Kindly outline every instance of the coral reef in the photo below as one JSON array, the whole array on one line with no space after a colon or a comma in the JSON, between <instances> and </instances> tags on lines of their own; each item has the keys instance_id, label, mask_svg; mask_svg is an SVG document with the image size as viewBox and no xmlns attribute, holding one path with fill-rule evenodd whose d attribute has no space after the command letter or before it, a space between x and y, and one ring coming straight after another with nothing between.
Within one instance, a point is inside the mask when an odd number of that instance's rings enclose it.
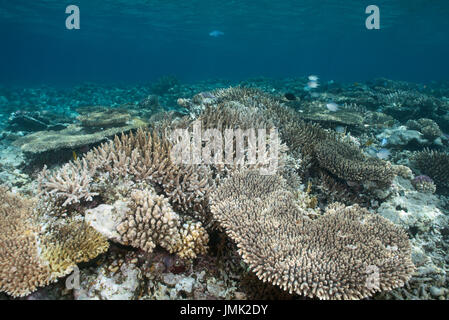
<instances>
[{"instance_id":1,"label":"coral reef","mask_svg":"<svg viewBox=\"0 0 449 320\"><path fill-rule=\"evenodd\" d=\"M407 230L409 235L412 249L412 260L416 267L414 274L408 283L404 287L376 296L380 299L449 299L449 293L446 289L448 285L447 277L449 270L447 266L447 252L449 245L447 234L449 219L443 208L447 208L447 201L442 197L426 192L416 191L410 180L398 176L394 179L391 196L386 201L382 203L377 211L382 216Z\"/></svg>"},{"instance_id":2,"label":"coral reef","mask_svg":"<svg viewBox=\"0 0 449 320\"><path fill-rule=\"evenodd\" d=\"M426 139L433 141L437 138L439 138L442 134L442 132L439 127L437 123L431 119L423 118L416 120L408 120L406 124L409 129L420 131Z\"/></svg>"},{"instance_id":3,"label":"coral reef","mask_svg":"<svg viewBox=\"0 0 449 320\"><path fill-rule=\"evenodd\" d=\"M211 126L211 123L226 128L232 124L236 127L258 127L269 128L274 127L279 129L282 141L286 144L291 152L296 153L300 151L302 157L310 157L315 164L341 179L350 181L379 183L379 187L388 186L394 176L390 164L382 160L369 158L362 153L359 147L350 141L342 139L334 133L326 130L318 124L304 121L302 116L294 110L282 104L281 100L256 89L237 87L217 90L212 93L216 100L211 104L207 104L201 107L191 108L199 111L197 118L201 120L204 126Z\"/></svg>"},{"instance_id":4,"label":"coral reef","mask_svg":"<svg viewBox=\"0 0 449 320\"><path fill-rule=\"evenodd\" d=\"M55 172L42 171L39 178L42 195L56 195L64 200L63 205L79 201L79 199L90 201L93 195L99 194L104 196L104 190L109 188L123 179L137 183L143 181L158 187L169 200L175 210L180 210L198 218L203 218L207 213L207 200L205 196L213 185L208 176L206 168L198 166L186 166L173 163L170 158L171 145L169 141L155 132L148 132L141 129L135 134L131 133L120 137L116 136L114 140L105 143L89 151L84 157L65 165Z\"/></svg>"},{"instance_id":5,"label":"coral reef","mask_svg":"<svg viewBox=\"0 0 449 320\"><path fill-rule=\"evenodd\" d=\"M356 299L372 296L375 292L389 290L402 286L409 279L414 268L410 258L411 250L407 235L403 230L385 219L357 206L347 207L337 204L328 207L325 214L315 219L308 218L301 206L285 186L285 181L275 176L263 176L250 172L235 174L224 182L211 196L211 206L213 214L230 238L236 242L243 259L261 280L270 282L291 293L323 299ZM372 284L370 277L371 267L379 277Z\"/></svg>"},{"instance_id":6,"label":"coral reef","mask_svg":"<svg viewBox=\"0 0 449 320\"><path fill-rule=\"evenodd\" d=\"M167 76L149 85L122 85L104 86L88 83L68 89L45 87L17 89L0 87L0 182L11 189L0 187L0 281L0 299L24 297L28 299L345 299L449 299L449 226L448 169L449 85L442 83L417 84L381 79L360 83L322 82L319 88L307 90L308 77L281 79L255 78L240 83L215 80L185 84ZM199 123L202 129L277 129L279 137L265 152L278 151L276 175L260 175L261 164L231 163L190 165L175 163L170 156L179 141L172 134L174 129L189 129ZM75 270L79 270L81 287L70 290L62 278ZM250 145L244 141L243 158L249 159ZM207 145L208 137L202 132L202 146ZM195 137L193 130L187 142L192 143Z\"/></svg>"},{"instance_id":7,"label":"coral reef","mask_svg":"<svg viewBox=\"0 0 449 320\"><path fill-rule=\"evenodd\" d=\"M146 126L146 123L139 119L130 120L130 123L123 126L110 128L103 130L100 127L97 132L90 133L86 132L84 128L76 125L70 125L65 129L58 131L40 131L23 137L18 139L14 142L15 145L20 146L21 150L28 153L35 154L63 149L75 149L83 146L90 145L106 140L108 137L112 137L117 134Z\"/></svg>"},{"instance_id":8,"label":"coral reef","mask_svg":"<svg viewBox=\"0 0 449 320\"><path fill-rule=\"evenodd\" d=\"M335 140L327 140L315 146L314 150L318 161L319 165L338 177L345 180L353 182L374 182L381 186L388 186L391 182L394 176L394 172L390 163L374 158L369 158L363 155L356 146L346 143L335 143Z\"/></svg>"},{"instance_id":9,"label":"coral reef","mask_svg":"<svg viewBox=\"0 0 449 320\"><path fill-rule=\"evenodd\" d=\"M34 211L36 202L14 194L1 187L0 192L0 227L2 231L0 235L0 290L5 292L15 297L25 296L35 291L39 287L44 286L71 272L77 263L89 261L107 250L109 246L108 241L92 228L82 223L78 222L49 225L44 229Z\"/></svg>"}]
</instances>

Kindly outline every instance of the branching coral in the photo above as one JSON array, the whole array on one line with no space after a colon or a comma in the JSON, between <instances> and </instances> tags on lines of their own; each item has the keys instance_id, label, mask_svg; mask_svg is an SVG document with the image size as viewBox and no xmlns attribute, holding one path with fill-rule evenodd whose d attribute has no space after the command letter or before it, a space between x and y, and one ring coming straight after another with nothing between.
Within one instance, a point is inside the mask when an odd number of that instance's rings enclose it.
<instances>
[{"instance_id":1,"label":"branching coral","mask_svg":"<svg viewBox=\"0 0 449 320\"><path fill-rule=\"evenodd\" d=\"M431 142L442 135L442 132L436 122L430 119L424 118L420 118L422 119L414 120L409 120L406 124L409 129L420 131L424 136L425 138L430 140Z\"/></svg>"},{"instance_id":2,"label":"branching coral","mask_svg":"<svg viewBox=\"0 0 449 320\"><path fill-rule=\"evenodd\" d=\"M340 178L352 182L361 182L368 181L375 182L381 186L388 186L394 178L394 172L390 163L376 158L369 158L360 153L358 147L353 146L348 143L336 143L336 140L327 140L315 146L315 154L320 166Z\"/></svg>"},{"instance_id":3,"label":"branching coral","mask_svg":"<svg viewBox=\"0 0 449 320\"><path fill-rule=\"evenodd\" d=\"M243 259L262 281L266 281L292 293L323 299L356 299L371 296L376 292L388 290L402 286L410 278L413 267L411 260L411 249L406 233L385 219L357 206L347 207L338 204L330 206L323 216L312 220L305 216L303 205L295 200L282 178L274 176L261 176L253 172L235 174L224 182L211 196L211 208L214 215L231 239L235 241Z\"/></svg>"},{"instance_id":4,"label":"branching coral","mask_svg":"<svg viewBox=\"0 0 449 320\"><path fill-rule=\"evenodd\" d=\"M302 119L301 115L294 110L284 105L277 99L256 89L236 88L217 90L214 94L221 101L225 101L228 109L234 107L250 110L255 107L258 111L257 117L251 116L255 122L278 128L283 142L285 142L291 152L296 153L300 151L302 157L309 157L315 166L325 170L341 179L354 182L373 182L382 187L389 185L395 175L390 164L382 160L369 158L363 154L358 146L342 139L336 133L324 129L318 124L306 122ZM214 115L213 110L220 110L220 104L216 107L208 106L198 119L210 118L214 120L221 116L221 112ZM251 112L245 112L251 115Z\"/></svg>"},{"instance_id":5,"label":"branching coral","mask_svg":"<svg viewBox=\"0 0 449 320\"><path fill-rule=\"evenodd\" d=\"M419 175L414 178L411 182L415 189L421 192L430 193L435 193L436 189L436 187L432 179L429 177L425 175Z\"/></svg>"},{"instance_id":6,"label":"branching coral","mask_svg":"<svg viewBox=\"0 0 449 320\"><path fill-rule=\"evenodd\" d=\"M91 183L97 166L89 166L84 158L82 161L78 160L65 164L62 168L55 172L49 172L45 165L38 177L38 192L39 196L44 196L48 197L53 196L62 203L62 207L83 201L91 201L93 196L99 195L91 190Z\"/></svg>"},{"instance_id":7,"label":"branching coral","mask_svg":"<svg viewBox=\"0 0 449 320\"><path fill-rule=\"evenodd\" d=\"M89 261L107 250L109 246L108 241L92 228L79 221L70 223L63 222L59 225L50 225L45 228L41 228L38 219L34 215L34 201L28 200L18 195L12 194L0 186L0 291L6 292L14 297L25 296L33 292L39 287L44 286L71 272L77 263Z\"/></svg>"},{"instance_id":8,"label":"branching coral","mask_svg":"<svg viewBox=\"0 0 449 320\"><path fill-rule=\"evenodd\" d=\"M73 221L74 222L65 223L56 227L48 233L42 237L41 242L42 252L41 256L47 261L53 274L60 277L70 273L75 265L81 262L87 262L108 250L109 246L108 240L94 229L83 222Z\"/></svg>"},{"instance_id":9,"label":"branching coral","mask_svg":"<svg viewBox=\"0 0 449 320\"><path fill-rule=\"evenodd\" d=\"M131 133L120 137L116 136L114 140L105 143L89 151L82 160L72 161L53 173L48 173L45 168L39 178L40 191L42 195L56 195L63 201L63 205L75 203L81 200L89 201L96 195L101 194L106 185L110 185L114 182L126 180L134 183L145 182L158 187L169 199L174 208L200 218L206 215L207 205L206 193L213 186L205 167L201 166L186 165L173 163L170 157L171 144L167 139L154 132L149 132L139 129L136 134Z\"/></svg>"},{"instance_id":10,"label":"branching coral","mask_svg":"<svg viewBox=\"0 0 449 320\"><path fill-rule=\"evenodd\" d=\"M31 213L33 202L25 199L17 195L8 192L6 188L0 187L0 290L15 297L25 296L34 291L39 287L49 284L52 280L51 271L44 261L39 257L38 250L38 238L39 228L33 223Z\"/></svg>"},{"instance_id":11,"label":"branching coral","mask_svg":"<svg viewBox=\"0 0 449 320\"><path fill-rule=\"evenodd\" d=\"M416 152L413 157L412 160L415 166L419 169L421 173L427 175L432 178L435 183L437 187L437 191L444 193L449 191L449 154L444 152L425 149L424 151Z\"/></svg>"},{"instance_id":12,"label":"branching coral","mask_svg":"<svg viewBox=\"0 0 449 320\"><path fill-rule=\"evenodd\" d=\"M117 226L117 230L121 237L121 241L125 244L140 248L147 252L152 252L157 244L166 249L171 253L176 253L183 258L195 258L197 254L206 253L208 238L207 232L202 227L200 223L187 222L183 223L182 219L178 214L174 212L166 197L156 195L152 190L135 190L131 195L133 204L121 223Z\"/></svg>"}]
</instances>

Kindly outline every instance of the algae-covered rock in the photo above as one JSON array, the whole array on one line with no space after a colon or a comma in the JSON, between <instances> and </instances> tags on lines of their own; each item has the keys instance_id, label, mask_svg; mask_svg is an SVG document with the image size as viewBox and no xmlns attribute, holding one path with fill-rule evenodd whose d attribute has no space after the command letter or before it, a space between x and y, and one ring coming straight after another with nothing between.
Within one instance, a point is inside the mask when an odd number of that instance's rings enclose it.
<instances>
[{"instance_id":1,"label":"algae-covered rock","mask_svg":"<svg viewBox=\"0 0 449 320\"><path fill-rule=\"evenodd\" d=\"M83 112L80 116L76 117L81 123L82 126L86 128L105 128L125 126L131 118L131 116L126 110L120 109L114 109L103 107L97 107L92 111Z\"/></svg>"},{"instance_id":2,"label":"algae-covered rock","mask_svg":"<svg viewBox=\"0 0 449 320\"><path fill-rule=\"evenodd\" d=\"M96 132L88 133L84 128L77 125L71 125L66 129L58 131L41 131L19 138L13 144L20 147L22 151L34 154L61 149L73 149L92 144L102 141L117 134L130 131L147 125L147 123L138 118L134 118L125 125L106 129L99 129Z\"/></svg>"}]
</instances>

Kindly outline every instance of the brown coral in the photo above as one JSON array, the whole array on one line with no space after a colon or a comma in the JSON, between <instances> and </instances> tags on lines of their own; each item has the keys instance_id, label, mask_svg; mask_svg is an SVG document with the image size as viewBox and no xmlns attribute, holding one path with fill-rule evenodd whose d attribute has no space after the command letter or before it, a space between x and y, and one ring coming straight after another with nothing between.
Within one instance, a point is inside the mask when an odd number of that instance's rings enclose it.
<instances>
[{"instance_id":1,"label":"brown coral","mask_svg":"<svg viewBox=\"0 0 449 320\"><path fill-rule=\"evenodd\" d=\"M422 119L414 120L409 120L406 124L409 129L420 131L424 136L425 138L431 140L429 141L434 141L435 139L439 137L443 134L437 123L434 120L426 118L420 118Z\"/></svg>"},{"instance_id":2,"label":"brown coral","mask_svg":"<svg viewBox=\"0 0 449 320\"><path fill-rule=\"evenodd\" d=\"M81 160L76 160L63 165L62 168L55 172L48 171L46 165L38 176L38 195L48 197L53 196L56 200L61 202L63 207L82 201L91 201L93 196L99 195L91 190L91 184L96 167L94 166L89 167L85 159Z\"/></svg>"},{"instance_id":3,"label":"brown coral","mask_svg":"<svg viewBox=\"0 0 449 320\"><path fill-rule=\"evenodd\" d=\"M329 207L325 215L313 220L305 217L302 206L292 197L292 193L285 188L286 184L282 178L274 176L261 176L254 172L236 173L224 182L211 196L212 212L230 238L236 242L240 255L261 280L266 281L292 293L323 299L357 299L370 296L377 292L388 290L401 286L410 278L413 267L410 256L411 250L406 233L385 219L357 206L347 207L336 205Z\"/></svg>"},{"instance_id":4,"label":"brown coral","mask_svg":"<svg viewBox=\"0 0 449 320\"><path fill-rule=\"evenodd\" d=\"M75 265L81 262L87 262L108 250L109 246L107 239L94 229L83 222L74 221L66 223L64 220L64 224L57 226L41 239L42 252L41 256L47 261L53 274L60 277L70 273Z\"/></svg>"},{"instance_id":5,"label":"brown coral","mask_svg":"<svg viewBox=\"0 0 449 320\"><path fill-rule=\"evenodd\" d=\"M49 268L39 256L38 251L38 247L37 236L39 229L32 221L31 213L33 202L11 193L6 188L0 187L0 290L15 297L25 296L36 290L39 287L47 285L52 281L51 272Z\"/></svg>"},{"instance_id":6,"label":"brown coral","mask_svg":"<svg viewBox=\"0 0 449 320\"><path fill-rule=\"evenodd\" d=\"M126 179L135 183L146 182L158 187L169 199L175 209L188 213L198 218L203 218L207 213L207 202L206 195L213 185L205 167L200 166L177 164L171 161L170 153L172 145L164 136L159 135L156 131L150 132L139 129L136 134L131 133L127 135L116 136L114 140L105 143L89 151L84 158L65 165L57 171L49 173L44 169L39 178L41 194L48 195L58 195L64 204L76 203L81 199L87 201L91 200L93 196L99 194L101 197L105 185L110 185L115 181Z\"/></svg>"},{"instance_id":7,"label":"brown coral","mask_svg":"<svg viewBox=\"0 0 449 320\"><path fill-rule=\"evenodd\" d=\"M293 109L286 106L278 99L257 89L239 88L233 88L217 90L213 93L222 102L215 106L207 106L198 119L213 119L207 122L223 123L217 119L222 119L222 111L214 114L212 110L221 110L223 103L228 109L235 108L246 110L245 114L251 115L252 122L259 123L278 128L282 141L286 143L290 151L294 153L300 152L303 157L309 157L315 166L321 169L325 169L330 173L344 180L356 182L368 181L376 183L381 187L389 185L394 177L394 173L389 163L383 160L369 158L364 155L358 146L342 139L334 132L326 130L318 124L304 121L303 116ZM252 108L258 110L257 117L251 112ZM235 124L239 121L229 121ZM225 114L232 114L228 110Z\"/></svg>"},{"instance_id":8,"label":"brown coral","mask_svg":"<svg viewBox=\"0 0 449 320\"><path fill-rule=\"evenodd\" d=\"M363 155L360 151L358 147L343 142L337 143L337 141L329 139L317 144L314 149L319 165L333 174L342 179L353 182L363 182L368 181L375 182L380 186L388 186L394 178L394 172L390 163L376 158L370 158Z\"/></svg>"},{"instance_id":9,"label":"brown coral","mask_svg":"<svg viewBox=\"0 0 449 320\"><path fill-rule=\"evenodd\" d=\"M128 211L122 222L117 226L117 230L121 237L121 241L125 244L140 248L147 252L152 252L157 244L166 249L171 253L177 253L182 258L195 258L197 254L205 253L207 248L208 236L206 231L202 228L201 224L190 221L183 223L182 219L178 214L174 212L167 198L156 194L150 190L134 190L131 195L132 203L131 210Z\"/></svg>"},{"instance_id":10,"label":"brown coral","mask_svg":"<svg viewBox=\"0 0 449 320\"><path fill-rule=\"evenodd\" d=\"M449 153L439 151L435 151L428 149L422 150L424 151L416 152L413 156L412 161L415 166L419 169L421 173L427 175L432 178L435 183L437 187L437 191L445 193L449 192Z\"/></svg>"}]
</instances>

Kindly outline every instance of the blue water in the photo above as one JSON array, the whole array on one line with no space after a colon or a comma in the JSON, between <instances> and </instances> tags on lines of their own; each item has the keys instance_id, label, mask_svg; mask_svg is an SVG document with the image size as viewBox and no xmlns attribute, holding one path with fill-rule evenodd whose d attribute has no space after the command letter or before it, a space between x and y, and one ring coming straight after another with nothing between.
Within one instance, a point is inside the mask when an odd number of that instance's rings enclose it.
<instances>
[{"instance_id":1,"label":"blue water","mask_svg":"<svg viewBox=\"0 0 449 320\"><path fill-rule=\"evenodd\" d=\"M449 2L441 0L344 0L298 1L280 0L227 1L213 0L172 1L168 0L119 0L47 1L0 0L0 84L39 84L68 85L85 81L118 82L151 81L165 74L172 74L184 81L192 81L215 78L238 79L260 76L281 77L315 74L326 80L359 81L380 77L424 83L435 80L449 80ZM79 6L81 14L81 30L67 30L65 26L65 7L71 3ZM375 3L380 9L381 30L366 30L365 25L365 7ZM212 30L222 31L225 35L217 37L208 36Z\"/></svg>"}]
</instances>

